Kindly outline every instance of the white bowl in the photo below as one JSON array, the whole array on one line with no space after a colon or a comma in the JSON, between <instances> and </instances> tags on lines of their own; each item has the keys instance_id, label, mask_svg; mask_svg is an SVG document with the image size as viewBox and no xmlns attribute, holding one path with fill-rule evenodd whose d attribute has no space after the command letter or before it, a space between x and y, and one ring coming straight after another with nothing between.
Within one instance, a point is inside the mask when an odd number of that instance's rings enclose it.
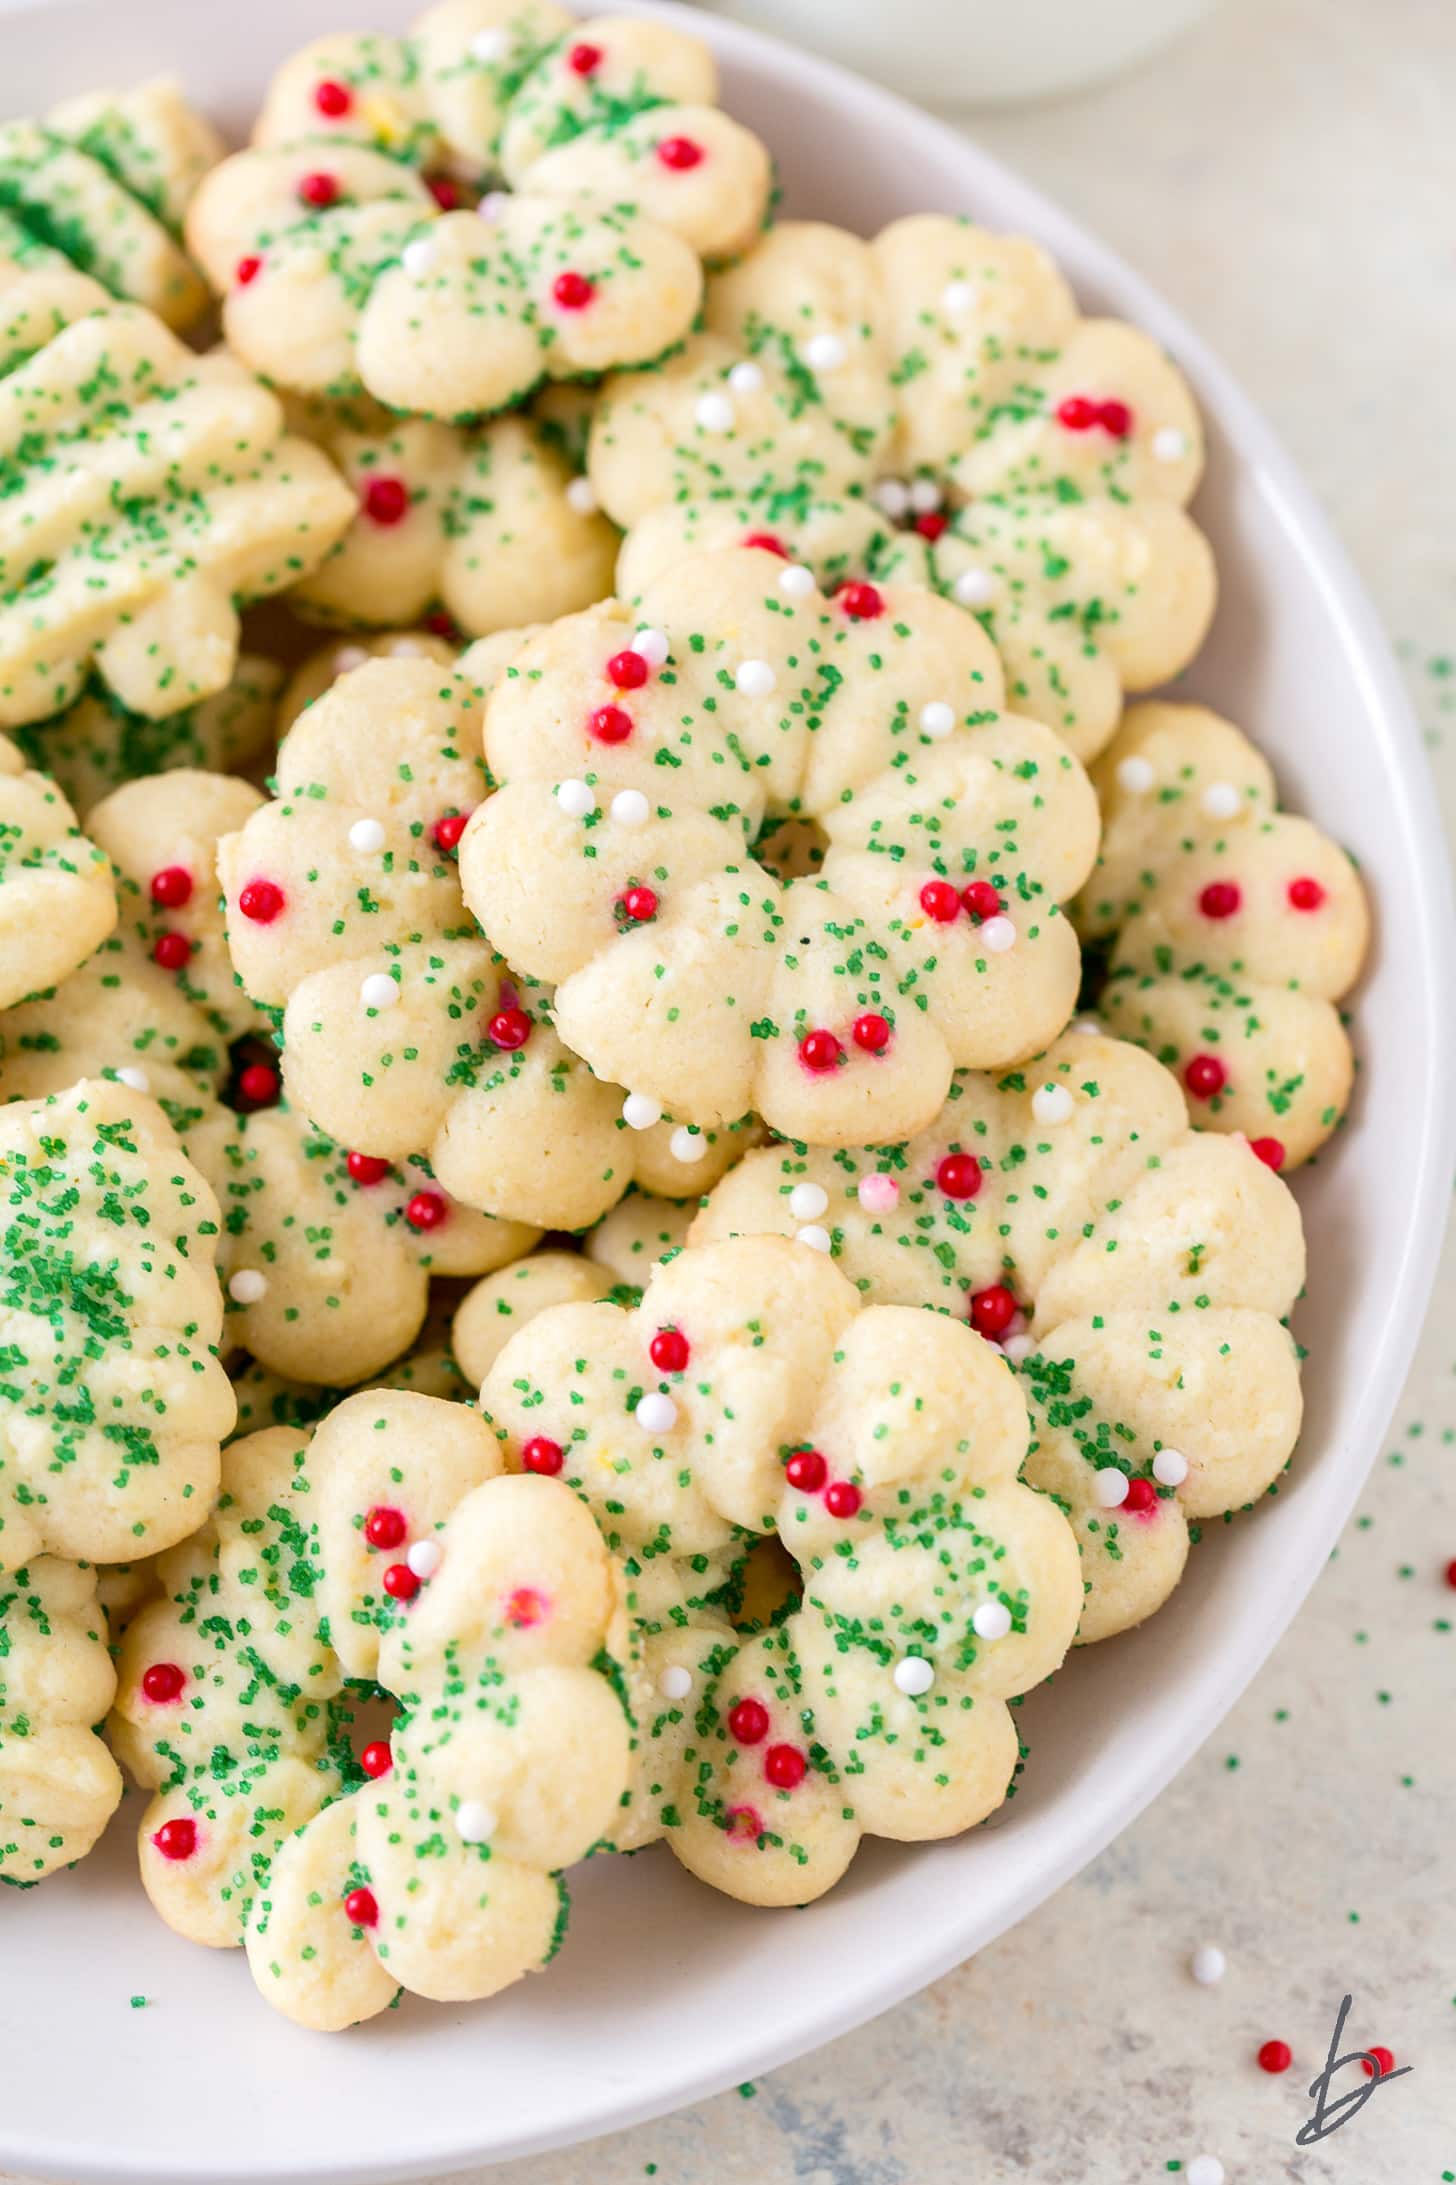
<instances>
[{"instance_id":1,"label":"white bowl","mask_svg":"<svg viewBox=\"0 0 1456 2185\"><path fill-rule=\"evenodd\" d=\"M893 214L942 207L1041 237L1090 303L1153 329L1189 374L1211 423L1211 472L1197 510L1217 549L1224 593L1214 633L1186 688L1234 716L1274 758L1286 796L1354 848L1372 884L1382 928L1355 1018L1363 1071L1351 1123L1299 1187L1312 1243L1310 1288L1296 1325L1309 1350L1307 1430L1290 1480L1254 1518L1209 1536L1173 1602L1142 1631L1080 1658L1022 1711L1032 1755L1020 1794L986 1829L921 1850L867 1845L839 1890L793 1916L742 1909L692 1882L664 1852L588 1865L578 1879L567 1947L546 1976L464 2011L414 2004L337 2039L302 2034L259 2002L241 1956L194 1950L161 1927L136 1886L127 1813L92 1860L30 1895L0 1894L0 2165L66 2179L219 2185L418 2176L576 2140L655 2114L769 2069L901 2000L1023 1917L1129 1823L1207 1736L1256 1670L1310 1587L1353 1503L1400 1391L1428 1293L1452 1177L1453 942L1446 862L1419 740L1371 609L1311 499L1262 422L1196 337L1131 273L1048 204L956 135L850 76L703 13L644 7L710 38L723 60L728 104L760 129L780 156L789 204L869 231ZM351 15L349 0L259 0L224 10L189 0L65 0L4 16L5 101L20 113L87 86L175 67L201 100L240 131L272 66L294 45ZM410 0L379 0L371 15L401 20Z\"/></svg>"}]
</instances>

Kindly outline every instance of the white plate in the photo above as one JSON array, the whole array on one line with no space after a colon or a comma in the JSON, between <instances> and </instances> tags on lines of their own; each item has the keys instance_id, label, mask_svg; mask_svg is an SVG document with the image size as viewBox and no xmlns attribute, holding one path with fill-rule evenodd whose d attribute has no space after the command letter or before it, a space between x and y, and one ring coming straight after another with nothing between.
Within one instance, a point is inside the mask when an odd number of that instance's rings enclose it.
<instances>
[{"instance_id":1,"label":"white plate","mask_svg":"<svg viewBox=\"0 0 1456 2185\"><path fill-rule=\"evenodd\" d=\"M893 2005L1022 1918L1131 1820L1207 1736L1259 1666L1312 1583L1352 1505L1400 1391L1428 1293L1452 1171L1453 943L1446 862L1419 740L1370 606L1270 432L1195 337L1138 279L1045 202L958 136L853 78L705 14L645 7L712 39L724 64L727 104L764 133L781 161L788 207L870 230L894 214L939 207L1040 236L1069 271L1085 302L1150 327L1187 370L1211 423L1211 472L1197 511L1218 552L1224 595L1213 637L1185 684L1248 728L1275 761L1286 796L1354 847L1373 886L1382 930L1357 1009L1362 1077L1352 1123L1300 1188L1312 1245L1310 1288L1296 1327L1310 1350L1307 1429L1291 1479L1257 1517L1209 1537L1172 1604L1139 1634L1094 1650L1022 1711L1033 1754L1021 1794L990 1826L954 1843L910 1851L867 1844L841 1888L804 1913L771 1915L738 1907L693 1883L664 1852L592 1864L579 1877L568 1945L548 1975L466 2011L415 2004L337 2039L302 2034L258 2002L241 1956L193 1950L160 1926L136 1886L126 1815L90 1862L28 1895L0 1892L0 2164L64 2179L220 2185L419 2176L580 2139L666 2110L766 2070ZM220 118L241 131L273 64L302 40L355 14L348 0L258 0L227 9L181 0L65 0L3 16L4 101L26 113L63 94L172 67ZM372 21L400 23L409 1L374 0Z\"/></svg>"}]
</instances>

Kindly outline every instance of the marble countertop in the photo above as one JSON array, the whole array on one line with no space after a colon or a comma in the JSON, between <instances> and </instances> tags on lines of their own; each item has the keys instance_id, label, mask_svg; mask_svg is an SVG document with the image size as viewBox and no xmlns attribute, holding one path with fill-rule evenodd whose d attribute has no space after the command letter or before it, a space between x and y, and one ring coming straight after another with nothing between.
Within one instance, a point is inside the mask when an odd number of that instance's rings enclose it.
<instances>
[{"instance_id":1,"label":"marble countertop","mask_svg":"<svg viewBox=\"0 0 1456 2185\"><path fill-rule=\"evenodd\" d=\"M1094 1864L1018 1929L902 2008L757 2085L583 2148L471 2174L482 2185L920 2185L1134 2185L1187 2177L1196 2157L1217 2157L1230 2185L1442 2185L1456 2179L1456 1894L1450 1817L1456 1793L1456 1596L1443 1577L1456 1548L1456 1244L1451 1245L1412 1378L1351 1527L1317 1590L1241 1704L1160 1801ZM1225 0L1203 28L1115 86L969 124L981 142L1065 204L1151 278L1223 354L1284 436L1352 550L1410 673L1448 825L1456 826L1456 451L1448 378L1456 347L1456 5L1432 0ZM1344 1992L1355 1996L1347 2046L1382 2044L1414 2069L1336 2135L1304 2151L1293 2143ZM1190 1976L1192 1952L1208 1943L1226 1954L1225 1977L1206 1987ZM1289 2073L1266 2076L1254 2053L1271 2036L1294 2049Z\"/></svg>"}]
</instances>

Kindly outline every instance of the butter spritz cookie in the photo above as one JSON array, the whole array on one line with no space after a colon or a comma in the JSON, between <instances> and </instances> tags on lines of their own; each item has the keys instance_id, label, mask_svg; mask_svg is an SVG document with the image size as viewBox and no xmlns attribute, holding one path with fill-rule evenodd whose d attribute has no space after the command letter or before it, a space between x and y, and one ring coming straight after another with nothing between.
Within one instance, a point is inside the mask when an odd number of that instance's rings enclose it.
<instances>
[{"instance_id":1,"label":"butter spritz cookie","mask_svg":"<svg viewBox=\"0 0 1456 2185\"><path fill-rule=\"evenodd\" d=\"M1078 1635L1084 1643L1128 1628L1160 1607L1183 1572L1193 1527L1254 1501L1288 1464L1302 1420L1298 1352L1284 1322L1302 1288L1306 1258L1295 1199L1245 1141L1192 1132L1176 1079L1139 1048L1078 1025L1029 1066L1004 1075L961 1072L932 1127L906 1142L827 1150L780 1144L755 1150L713 1191L689 1233L693 1247L736 1235L782 1233L830 1260L867 1301L930 1307L972 1326L1013 1360L1031 1412L1032 1438L1023 1477L1057 1498L1077 1530L1086 1596Z\"/></svg>"},{"instance_id":2,"label":"butter spritz cookie","mask_svg":"<svg viewBox=\"0 0 1456 2185\"><path fill-rule=\"evenodd\" d=\"M457 675L423 659L374 660L342 677L296 720L279 753L276 797L219 846L232 959L249 995L282 1013L283 1077L292 1106L363 1159L394 1164L422 1154L442 1189L462 1204L519 1224L576 1229L595 1221L635 1181L686 1197L707 1189L746 1141L740 1131L695 1129L625 1101L621 1087L601 1080L556 1037L548 988L514 969L486 942L462 901L456 852L470 814L487 795L474 648Z\"/></svg>"},{"instance_id":3,"label":"butter spritz cookie","mask_svg":"<svg viewBox=\"0 0 1456 2185\"><path fill-rule=\"evenodd\" d=\"M91 667L122 705L153 718L177 713L227 686L237 665L239 602L281 590L309 571L352 518L354 498L318 449L284 435L280 404L228 357L191 353L156 317L135 305L115 303L97 283L67 269L31 273L0 259L0 453L12 486L0 508L0 727L48 719L78 698Z\"/></svg>"},{"instance_id":4,"label":"butter spritz cookie","mask_svg":"<svg viewBox=\"0 0 1456 2185\"><path fill-rule=\"evenodd\" d=\"M185 330L203 314L210 300L207 285L182 248L181 233L188 205L204 173L223 156L224 146L211 125L188 105L175 81L159 79L125 92L89 94L61 103L41 121L18 120L0 124L0 253L34 271L70 266L100 282L114 297L142 304L174 329Z\"/></svg>"},{"instance_id":5,"label":"butter spritz cookie","mask_svg":"<svg viewBox=\"0 0 1456 2185\"><path fill-rule=\"evenodd\" d=\"M825 598L808 569L760 547L693 556L654 582L634 613L613 602L530 635L493 682L485 713L485 753L495 792L474 812L458 853L465 899L490 940L519 971L555 984L554 1022L567 1047L644 1104L711 1129L755 1111L774 1129L829 1145L922 1128L942 1105L955 1066L1009 1063L1046 1045L1071 1015L1079 976L1079 947L1062 906L1090 871L1098 832L1095 799L1079 763L1043 724L1004 713L997 655L973 619L921 587L852 583ZM828 844L819 879L781 880L755 853L789 821L813 823Z\"/></svg>"},{"instance_id":6,"label":"butter spritz cookie","mask_svg":"<svg viewBox=\"0 0 1456 2185\"><path fill-rule=\"evenodd\" d=\"M919 573L980 620L1000 651L1012 705L1057 729L1079 757L1091 757L1114 733L1124 690L1146 690L1184 667L1204 637L1215 599L1210 549L1184 511L1202 470L1203 442L1198 413L1181 374L1145 334L1118 321L1081 318L1068 285L1040 246L939 214L896 221L871 244L822 223L786 222L771 229L741 263L708 282L703 331L651 372L609 379L593 422L589 472L603 509L629 531L617 584L630 597L688 550L768 537L829 582Z\"/></svg>"},{"instance_id":7,"label":"butter spritz cookie","mask_svg":"<svg viewBox=\"0 0 1456 2185\"><path fill-rule=\"evenodd\" d=\"M664 1838L688 1869L729 1894L760 1904L806 1903L839 1880L865 1833L907 1841L956 1835L1001 1804L1017 1763L1018 1742L1007 1702L1056 1669L1073 1637L1082 1594L1074 1536L1054 1501L1017 1480L1027 1434L1026 1404L1005 1361L966 1324L901 1306L866 1306L829 1260L772 1237L685 1250L651 1273L640 1306L570 1302L537 1313L505 1346L482 1384L481 1411L501 1435L512 1469L561 1480L586 1501L626 1573L639 1648L631 1689L637 1732L632 1802L612 1840L621 1849ZM778 1536L802 1574L803 1601L768 1631L742 1644L713 1602L712 1580L763 1534Z\"/></svg>"},{"instance_id":8,"label":"butter spritz cookie","mask_svg":"<svg viewBox=\"0 0 1456 2185\"><path fill-rule=\"evenodd\" d=\"M426 176L409 158L413 117L384 118L388 89L353 87L346 74L320 75L317 48L295 59L267 104L255 145L214 169L191 204L188 241L220 295L228 345L273 385L347 402L367 393L392 409L452 421L484 416L519 402L540 383L648 362L688 334L702 299L702 260L729 257L755 233L767 203L771 171L763 146L714 107L714 63L700 42L662 27L609 17L545 46L494 109L503 66L481 50L507 52L513 34L499 10L475 10L488 19L469 30L463 10L452 11L450 69L483 90L475 143L458 148L470 184L502 179L471 207L456 179ZM356 41L356 70L373 76L383 40ZM428 107L432 76L417 77L418 97ZM687 107L675 95L685 83L699 98ZM400 46L400 73L416 65Z\"/></svg>"},{"instance_id":9,"label":"butter spritz cookie","mask_svg":"<svg viewBox=\"0 0 1456 2185\"><path fill-rule=\"evenodd\" d=\"M105 1076L159 1101L223 1210L217 1254L227 1310L223 1341L290 1379L346 1388L381 1371L415 1343L426 1315L431 1276L477 1276L529 1249L537 1230L493 1220L455 1203L420 1162L372 1160L325 1137L285 1104L268 1022L237 985L227 953L216 866L216 840L263 806L262 794L242 780L182 770L130 784L95 806L90 824L113 861L123 913L117 931L53 993L0 1017L0 1099L31 1098L62 1090L81 1075Z\"/></svg>"},{"instance_id":10,"label":"butter spritz cookie","mask_svg":"<svg viewBox=\"0 0 1456 2185\"><path fill-rule=\"evenodd\" d=\"M619 534L580 492L582 481L556 446L529 417L510 416L469 430L424 419L385 420L372 430L339 427L322 434L322 444L358 496L355 520L318 570L290 595L299 608L322 619L353 625L397 627L435 613L468 637L546 621L590 605L611 594Z\"/></svg>"},{"instance_id":11,"label":"butter spritz cookie","mask_svg":"<svg viewBox=\"0 0 1456 2185\"><path fill-rule=\"evenodd\" d=\"M0 735L0 1010L57 985L98 946L116 923L116 898L111 870L104 852L80 830L74 811L52 778L27 768L21 752L9 739Z\"/></svg>"},{"instance_id":12,"label":"butter spritz cookie","mask_svg":"<svg viewBox=\"0 0 1456 2185\"><path fill-rule=\"evenodd\" d=\"M91 1567L39 1556L20 1568L0 1573L0 1882L26 1887L86 1855L97 1841L121 1798L122 1778L98 1732L114 1697L115 1678L107 1643L107 1623L97 1597L97 1574Z\"/></svg>"},{"instance_id":13,"label":"butter spritz cookie","mask_svg":"<svg viewBox=\"0 0 1456 2185\"><path fill-rule=\"evenodd\" d=\"M1243 1134L1273 1168L1294 1167L1314 1154L1340 1122L1351 1093L1355 1061L1338 1004L1360 975L1370 935L1365 889L1349 854L1307 819L1279 810L1272 768L1234 725L1201 706L1147 703L1131 709L1094 773L1105 821L1097 866L1073 913L1087 942L1110 951L1097 1005L1112 1029L1144 1046L1181 1077L1193 1121L1201 1127Z\"/></svg>"},{"instance_id":14,"label":"butter spritz cookie","mask_svg":"<svg viewBox=\"0 0 1456 2185\"><path fill-rule=\"evenodd\" d=\"M58 1095L0 1107L0 1271L6 1328L6 1375L0 1391L0 1572L14 1571L42 1553L77 1561L124 1561L167 1547L195 1528L216 1491L220 1443L235 1415L231 1388L216 1355L224 1309L214 1264L220 1213L212 1189L187 1159L159 1106L122 1083L89 1079Z\"/></svg>"},{"instance_id":15,"label":"butter spritz cookie","mask_svg":"<svg viewBox=\"0 0 1456 2185\"><path fill-rule=\"evenodd\" d=\"M561 1873L607 1835L628 1789L631 1740L619 1664L628 1636L618 1573L587 1510L559 1482L505 1478L496 1440L471 1408L394 1390L354 1395L314 1430L266 1429L225 1451L223 1491L210 1526L161 1564L163 1596L132 1618L121 1649L111 1744L153 1797L139 1827L143 1881L163 1918L187 1938L221 1947L244 1944L262 1995L278 2009L314 2028L337 2029L386 2009L401 1990L452 2003L490 1995L550 1960L564 1933L568 1903ZM375 1692L397 1708L386 1734L359 1741L355 1712Z\"/></svg>"}]
</instances>

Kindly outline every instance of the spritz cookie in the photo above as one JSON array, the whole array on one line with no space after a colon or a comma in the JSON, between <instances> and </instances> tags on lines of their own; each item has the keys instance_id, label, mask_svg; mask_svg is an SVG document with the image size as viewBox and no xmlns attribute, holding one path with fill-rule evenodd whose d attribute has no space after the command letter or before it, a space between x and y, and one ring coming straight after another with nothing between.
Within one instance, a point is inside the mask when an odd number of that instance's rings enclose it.
<instances>
[{"instance_id":1,"label":"spritz cookie","mask_svg":"<svg viewBox=\"0 0 1456 2185\"><path fill-rule=\"evenodd\" d=\"M919 1129L940 1108L955 1066L1002 1064L1034 1052L1063 1027L1075 1002L1080 954L1062 903L1084 880L1096 849L1096 805L1081 766L1042 724L1004 713L997 656L974 620L920 587L851 583L826 599L807 569L760 547L699 555L658 579L633 613L613 602L535 633L496 676L486 707L485 754L496 792L477 809L459 846L463 895L490 940L518 970L555 984L554 1022L567 1046L646 1105L713 1129L753 1111L774 1128L827 1145ZM820 879L783 882L753 854L760 837L788 818L816 823L827 846Z\"/></svg>"},{"instance_id":2,"label":"spritz cookie","mask_svg":"<svg viewBox=\"0 0 1456 2185\"><path fill-rule=\"evenodd\" d=\"M1097 1005L1112 1029L1148 1048L1181 1078L1192 1119L1201 1127L1243 1134L1272 1168L1294 1167L1319 1149L1346 1111L1355 1061L1338 1005L1360 974L1370 934L1365 889L1349 854L1308 820L1279 810L1272 768L1238 728L1203 707L1148 702L1131 710L1095 772L1105 825L1098 864L1073 913L1089 943L1110 945L1110 965Z\"/></svg>"},{"instance_id":3,"label":"spritz cookie","mask_svg":"<svg viewBox=\"0 0 1456 2185\"><path fill-rule=\"evenodd\" d=\"M190 1939L225 1947L244 1942L260 1991L277 2009L314 2028L338 2029L388 2007L401 1989L450 2002L489 1996L550 1959L563 1937L568 1903L562 1873L607 1833L627 1790L631 1740L616 1661L628 1637L616 1571L586 1509L552 1481L504 1479L495 1439L467 1406L376 1390L349 1398L313 1433L275 1427L226 1451L223 1494L210 1527L162 1565L164 1598L140 1611L125 1633L110 1737L132 1772L155 1793L139 1828L143 1881L164 1919ZM387 1735L355 1743L351 1717L370 1686L397 1704Z\"/></svg>"},{"instance_id":4,"label":"spritz cookie","mask_svg":"<svg viewBox=\"0 0 1456 2185\"><path fill-rule=\"evenodd\" d=\"M0 727L47 719L76 700L92 666L122 705L153 718L174 714L226 687L237 665L238 603L285 588L311 569L353 516L354 499L320 451L284 435L279 404L228 357L193 355L153 316L135 305L116 305L97 284L68 270L32 273L0 260L0 451L14 482L0 509Z\"/></svg>"},{"instance_id":5,"label":"spritz cookie","mask_svg":"<svg viewBox=\"0 0 1456 2185\"><path fill-rule=\"evenodd\" d=\"M638 1736L632 1804L613 1840L631 1848L660 1836L700 1878L750 1903L806 1903L839 1880L865 1833L916 1841L958 1834L999 1806L1018 1760L1009 1700L1054 1670L1072 1639L1082 1593L1074 1537L1054 1501L1017 1481L1028 1428L1023 1399L1003 1360L965 1324L910 1308L866 1305L827 1259L775 1237L690 1248L652 1272L640 1307L572 1302L539 1312L505 1346L485 1379L480 1402L516 1470L562 1480L587 1502L627 1574L641 1652L632 1683ZM726 1561L741 1562L747 1535L778 1535L803 1574L803 1602L764 1634L741 1645L704 1586Z\"/></svg>"},{"instance_id":6,"label":"spritz cookie","mask_svg":"<svg viewBox=\"0 0 1456 2185\"><path fill-rule=\"evenodd\" d=\"M94 1569L49 1557L38 1557L16 1570L0 1573L0 1882L26 1887L86 1855L94 1846L121 1797L122 1783L116 1764L97 1732L111 1704L116 1686Z\"/></svg>"},{"instance_id":7,"label":"spritz cookie","mask_svg":"<svg viewBox=\"0 0 1456 2185\"><path fill-rule=\"evenodd\" d=\"M221 691L159 721L128 710L97 680L69 706L52 718L28 723L14 732L14 740L32 765L49 774L83 817L103 796L128 782L180 767L224 774L260 772L274 748L276 708L285 673L275 661L247 651L239 656L232 679Z\"/></svg>"},{"instance_id":8,"label":"spritz cookie","mask_svg":"<svg viewBox=\"0 0 1456 2185\"><path fill-rule=\"evenodd\" d=\"M296 721L279 754L276 798L219 847L232 959L250 995L282 1013L284 1079L291 1103L322 1130L368 1159L397 1164L422 1153L443 1189L463 1205L534 1227L584 1228L636 1181L685 1196L705 1190L730 1162L742 1138L630 1106L621 1087L601 1080L556 1037L548 988L516 971L485 941L462 901L456 853L470 814L487 794L473 648L456 675L420 659L375 660L344 675Z\"/></svg>"},{"instance_id":9,"label":"spritz cookie","mask_svg":"<svg viewBox=\"0 0 1456 2185\"><path fill-rule=\"evenodd\" d=\"M117 912L112 873L104 852L80 830L74 811L52 779L28 769L15 743L0 735L0 1010L55 986L89 956L115 925Z\"/></svg>"},{"instance_id":10,"label":"spritz cookie","mask_svg":"<svg viewBox=\"0 0 1456 2185\"><path fill-rule=\"evenodd\" d=\"M0 1399L0 1572L16 1570L42 1552L84 1561L124 1561L168 1546L195 1528L216 1490L220 1442L233 1423L233 1395L216 1353L224 1310L214 1262L219 1236L219 1205L154 1101L119 1082L84 1079L62 1094L0 1107L0 1279L3 1283L8 1367Z\"/></svg>"},{"instance_id":11,"label":"spritz cookie","mask_svg":"<svg viewBox=\"0 0 1456 2185\"><path fill-rule=\"evenodd\" d=\"M1298 1352L1284 1322L1302 1288L1306 1259L1294 1198L1244 1141L1200 1137L1190 1130L1176 1079L1138 1048L1102 1035L1079 1025L1033 1063L1003 1076L961 1072L931 1128L908 1141L834 1150L776 1144L753 1152L712 1193L689 1233L694 1246L734 1235L782 1234L831 1259L867 1301L935 1308L974 1327L1014 1362L1031 1410L1032 1440L1024 1477L1057 1497L1078 1531L1086 1596L1078 1635L1085 1642L1128 1628L1160 1607L1182 1574L1193 1528L1262 1496L1288 1464L1302 1420Z\"/></svg>"},{"instance_id":12,"label":"spritz cookie","mask_svg":"<svg viewBox=\"0 0 1456 2185\"><path fill-rule=\"evenodd\" d=\"M1183 511L1202 470L1202 427L1182 375L1144 334L1120 322L1080 318L1068 286L1040 246L936 214L897 221L870 244L823 223L783 222L707 289L704 330L653 371L608 380L593 427L589 470L602 507L629 530L618 587L630 597L686 550L767 538L830 581L921 569L982 624L1002 655L1011 704L1056 729L1080 757L1091 757L1114 732L1124 690L1146 690L1184 667L1203 639L1214 605L1214 570L1207 544Z\"/></svg>"}]
</instances>

